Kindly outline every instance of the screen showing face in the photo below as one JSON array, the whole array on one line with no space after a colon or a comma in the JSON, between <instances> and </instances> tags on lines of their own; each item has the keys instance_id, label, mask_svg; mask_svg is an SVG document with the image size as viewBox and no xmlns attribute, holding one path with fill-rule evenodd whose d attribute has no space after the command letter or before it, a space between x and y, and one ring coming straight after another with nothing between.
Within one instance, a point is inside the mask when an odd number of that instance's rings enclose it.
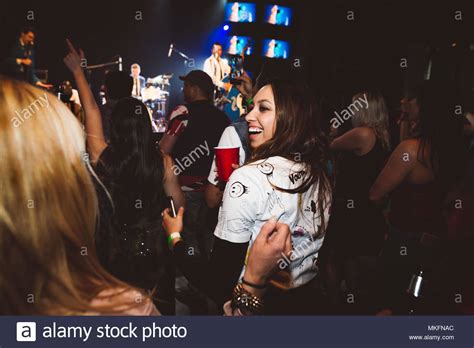
<instances>
[{"instance_id":1,"label":"screen showing face","mask_svg":"<svg viewBox=\"0 0 474 348\"><path fill-rule=\"evenodd\" d=\"M242 54L243 50L245 55L249 55L251 54L253 49L252 40L251 38L242 36L231 36L226 39L226 43L225 48L226 53L232 55L238 55Z\"/></svg>"},{"instance_id":2,"label":"screen showing face","mask_svg":"<svg viewBox=\"0 0 474 348\"><path fill-rule=\"evenodd\" d=\"M267 5L265 9L265 21L270 24L275 25L289 26L291 24L292 14L292 9L287 7L280 6L275 4L276 5Z\"/></svg>"},{"instance_id":3,"label":"screen showing face","mask_svg":"<svg viewBox=\"0 0 474 348\"><path fill-rule=\"evenodd\" d=\"M238 2L230 2L226 4L225 13L225 20L233 22L254 22L255 19L256 5L252 3Z\"/></svg>"},{"instance_id":4,"label":"screen showing face","mask_svg":"<svg viewBox=\"0 0 474 348\"><path fill-rule=\"evenodd\" d=\"M268 39L263 41L263 50L262 55L269 58L278 58L287 59L289 56L289 52L290 48L288 42L274 39Z\"/></svg>"}]
</instances>

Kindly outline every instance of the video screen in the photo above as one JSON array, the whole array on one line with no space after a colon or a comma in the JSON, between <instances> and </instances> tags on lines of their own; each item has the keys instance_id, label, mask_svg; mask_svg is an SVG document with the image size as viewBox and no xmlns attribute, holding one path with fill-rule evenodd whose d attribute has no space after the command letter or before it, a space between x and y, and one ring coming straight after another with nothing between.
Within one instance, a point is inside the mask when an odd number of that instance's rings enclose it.
<instances>
[{"instance_id":1,"label":"video screen","mask_svg":"<svg viewBox=\"0 0 474 348\"><path fill-rule=\"evenodd\" d=\"M231 36L226 39L224 46L224 49L227 54L234 55L241 55L243 51L245 55L250 55L253 50L253 41L250 37L238 36Z\"/></svg>"},{"instance_id":2,"label":"video screen","mask_svg":"<svg viewBox=\"0 0 474 348\"><path fill-rule=\"evenodd\" d=\"M267 5L265 9L265 22L273 25L277 25L288 26L291 24L292 16L292 9L287 7L279 6L281 5Z\"/></svg>"},{"instance_id":3,"label":"video screen","mask_svg":"<svg viewBox=\"0 0 474 348\"><path fill-rule=\"evenodd\" d=\"M276 58L287 59L289 56L290 50L290 46L288 42L274 39L268 39L263 41L263 53L262 51L263 56L270 58Z\"/></svg>"},{"instance_id":4,"label":"video screen","mask_svg":"<svg viewBox=\"0 0 474 348\"><path fill-rule=\"evenodd\" d=\"M226 4L225 13L225 20L232 22L255 22L256 5L252 3L238 2L230 2Z\"/></svg>"}]
</instances>

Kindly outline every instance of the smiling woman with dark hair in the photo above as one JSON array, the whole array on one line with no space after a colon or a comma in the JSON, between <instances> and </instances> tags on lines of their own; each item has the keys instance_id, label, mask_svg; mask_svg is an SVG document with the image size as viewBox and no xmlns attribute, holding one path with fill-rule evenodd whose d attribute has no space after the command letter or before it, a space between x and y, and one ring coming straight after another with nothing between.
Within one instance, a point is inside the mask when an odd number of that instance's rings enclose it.
<instances>
[{"instance_id":1,"label":"smiling woman with dark hair","mask_svg":"<svg viewBox=\"0 0 474 348\"><path fill-rule=\"evenodd\" d=\"M216 236L231 243L239 245L246 243L252 244L258 234L263 223L271 217L289 225L294 251L289 259L281 259L280 269L269 281L269 288L266 295L267 313L273 313L297 314L315 312L315 280L318 273L317 263L319 250L323 242L329 216L330 199L332 190L326 166L328 159L327 147L319 128L317 114L308 92L303 86L280 80L275 80L262 87L254 97L254 108L246 117L249 127L249 141L253 152L249 162L234 172L228 182L219 216L219 221L215 231ZM246 264L242 262L242 273ZM253 281L242 278L242 282Z\"/></svg>"},{"instance_id":2,"label":"smiling woman with dark hair","mask_svg":"<svg viewBox=\"0 0 474 348\"><path fill-rule=\"evenodd\" d=\"M215 233L215 242L205 280L188 272L193 265L186 265L178 260L186 276L199 285L220 305L226 300L239 280L242 284L234 289L233 309L237 309L239 294L247 287L260 290L265 289L265 314L314 314L321 310L318 301L318 253L323 241L328 222L331 200L332 186L327 172L328 148L319 129L317 114L307 90L302 86L278 80L268 83L259 90L254 98L254 108L246 117L249 128L249 139L253 154L249 161L231 175L226 187ZM264 223L272 218L290 227L293 249L288 256L282 254L276 265L277 272L261 277L248 279L244 277L246 266L246 255L259 234ZM184 253L182 243L178 243L175 254Z\"/></svg>"}]
</instances>

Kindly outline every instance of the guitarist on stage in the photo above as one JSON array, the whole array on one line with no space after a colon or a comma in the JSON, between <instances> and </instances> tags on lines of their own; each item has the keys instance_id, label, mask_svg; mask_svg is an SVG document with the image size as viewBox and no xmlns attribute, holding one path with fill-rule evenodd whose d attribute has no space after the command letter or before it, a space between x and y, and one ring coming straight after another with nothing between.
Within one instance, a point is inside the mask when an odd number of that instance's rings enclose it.
<instances>
[{"instance_id":1,"label":"guitarist on stage","mask_svg":"<svg viewBox=\"0 0 474 348\"><path fill-rule=\"evenodd\" d=\"M213 44L211 56L205 60L203 70L205 72L210 76L215 86L220 89L224 89L226 92L230 90L232 84L221 81L230 74L231 69L226 59L222 59L222 45L218 42Z\"/></svg>"}]
</instances>

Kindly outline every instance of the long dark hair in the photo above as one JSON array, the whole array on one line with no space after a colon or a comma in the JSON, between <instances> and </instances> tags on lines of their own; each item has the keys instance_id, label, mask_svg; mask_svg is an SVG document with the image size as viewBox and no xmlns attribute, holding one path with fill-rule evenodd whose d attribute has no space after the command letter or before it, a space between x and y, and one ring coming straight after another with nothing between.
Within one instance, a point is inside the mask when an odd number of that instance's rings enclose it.
<instances>
[{"instance_id":1,"label":"long dark hair","mask_svg":"<svg viewBox=\"0 0 474 348\"><path fill-rule=\"evenodd\" d=\"M435 179L440 185L441 189L446 192L461 174L465 163L466 153L463 145L461 116L455 114L456 103L455 96L451 89L446 87L442 88L432 82L425 82L422 87L418 102L419 104L419 116L420 144L417 156L418 161L433 170ZM425 156L426 150L429 150L429 156Z\"/></svg>"},{"instance_id":2,"label":"long dark hair","mask_svg":"<svg viewBox=\"0 0 474 348\"><path fill-rule=\"evenodd\" d=\"M330 156L327 138L322 132L320 126L320 117L317 106L312 97L309 90L305 85L280 79L275 79L264 84L271 86L275 100L276 124L274 136L254 150L249 163L275 156L280 156L292 161L304 163L307 167L305 178L299 187L292 189L286 189L274 187L278 190L289 193L302 193L307 191L313 184L318 183L319 187L318 198L319 213L322 223L323 233L328 222L324 221L324 209L329 203L332 192L332 180L329 174L328 167Z\"/></svg>"},{"instance_id":3,"label":"long dark hair","mask_svg":"<svg viewBox=\"0 0 474 348\"><path fill-rule=\"evenodd\" d=\"M153 135L148 111L145 105L137 99L127 97L118 101L111 114L111 126L110 145L101 160L106 177L106 184L111 194L115 209L116 218L124 222L132 223L139 219L152 219L157 217L160 212L160 203L164 197L164 191L162 183L164 170L162 156L155 146L153 139Z\"/></svg>"}]
</instances>

